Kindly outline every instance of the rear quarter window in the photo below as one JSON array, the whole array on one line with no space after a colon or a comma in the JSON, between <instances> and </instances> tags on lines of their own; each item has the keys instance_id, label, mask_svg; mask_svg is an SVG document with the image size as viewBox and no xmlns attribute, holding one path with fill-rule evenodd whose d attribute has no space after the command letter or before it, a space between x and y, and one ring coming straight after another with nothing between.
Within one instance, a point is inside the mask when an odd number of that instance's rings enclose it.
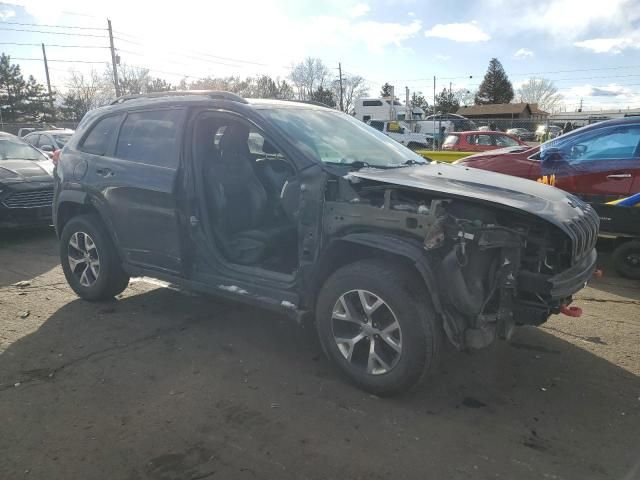
<instances>
[{"instance_id":1,"label":"rear quarter window","mask_svg":"<svg viewBox=\"0 0 640 480\"><path fill-rule=\"evenodd\" d=\"M80 150L95 155L105 155L108 151L115 137L117 130L122 118L122 115L111 115L113 116L104 117L96 123L85 137L80 147Z\"/></svg>"},{"instance_id":2,"label":"rear quarter window","mask_svg":"<svg viewBox=\"0 0 640 480\"><path fill-rule=\"evenodd\" d=\"M459 136L457 135L448 135L445 140L443 144L444 145L455 145L457 144L459 140Z\"/></svg>"}]
</instances>

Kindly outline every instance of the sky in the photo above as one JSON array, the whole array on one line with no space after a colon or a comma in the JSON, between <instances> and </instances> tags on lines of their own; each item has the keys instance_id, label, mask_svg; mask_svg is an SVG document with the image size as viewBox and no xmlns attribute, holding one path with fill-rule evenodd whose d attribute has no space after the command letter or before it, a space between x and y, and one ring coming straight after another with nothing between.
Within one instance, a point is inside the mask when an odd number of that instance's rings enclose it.
<instances>
[{"instance_id":1,"label":"sky","mask_svg":"<svg viewBox=\"0 0 640 480\"><path fill-rule=\"evenodd\" d=\"M185 76L188 80L206 76L251 75L266 74L286 79L293 64L308 56L321 58L337 75L339 61L345 73L365 77L372 96L377 96L384 81L394 85L398 96L403 96L405 88L424 93L429 101L433 95L433 76L438 92L444 88L476 90L492 57L499 58L515 88L531 77L550 78L562 94L566 111L576 111L582 99L584 110L614 108L640 107L640 0L539 0L533 1L499 0L343 0L311 1L263 0L154 2L70 0L15 0L0 4L0 51L10 54L26 73L45 83L40 43L46 43L53 86L63 91L71 68L86 73L91 67L101 72L110 60L106 27L108 17L112 22L116 48L124 64L149 68L152 74L176 84Z\"/></svg>"}]
</instances>

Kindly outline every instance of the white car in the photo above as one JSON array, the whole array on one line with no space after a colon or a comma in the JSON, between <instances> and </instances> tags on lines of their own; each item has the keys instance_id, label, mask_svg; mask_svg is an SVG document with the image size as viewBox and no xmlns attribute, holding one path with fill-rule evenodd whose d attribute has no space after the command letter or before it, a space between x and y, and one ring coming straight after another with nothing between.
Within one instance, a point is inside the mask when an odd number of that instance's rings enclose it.
<instances>
[{"instance_id":1,"label":"white car","mask_svg":"<svg viewBox=\"0 0 640 480\"><path fill-rule=\"evenodd\" d=\"M391 121L372 120L367 123L374 128L382 132L391 138L413 150L428 148L432 148L434 136L432 134L420 133L414 133L410 131L409 127L401 122Z\"/></svg>"}]
</instances>

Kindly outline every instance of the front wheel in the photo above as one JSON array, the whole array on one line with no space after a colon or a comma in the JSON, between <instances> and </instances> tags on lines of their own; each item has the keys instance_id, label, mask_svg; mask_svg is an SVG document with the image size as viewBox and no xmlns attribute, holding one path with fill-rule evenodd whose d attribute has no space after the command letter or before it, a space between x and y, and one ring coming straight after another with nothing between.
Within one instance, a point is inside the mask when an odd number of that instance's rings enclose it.
<instances>
[{"instance_id":1,"label":"front wheel","mask_svg":"<svg viewBox=\"0 0 640 480\"><path fill-rule=\"evenodd\" d=\"M619 274L627 278L634 279L640 279L640 240L630 240L632 241L627 241L616 248L612 255L613 263L615 268Z\"/></svg>"},{"instance_id":2,"label":"front wheel","mask_svg":"<svg viewBox=\"0 0 640 480\"><path fill-rule=\"evenodd\" d=\"M411 271L388 262L366 260L347 265L334 273L326 282L319 295L316 310L316 325L322 346L329 359L352 381L362 389L380 395L389 395L402 392L417 384L423 375L432 369L439 355L441 338L435 315L423 293L416 289L416 278Z\"/></svg>"},{"instance_id":3,"label":"front wheel","mask_svg":"<svg viewBox=\"0 0 640 480\"><path fill-rule=\"evenodd\" d=\"M72 219L64 226L60 238L60 254L61 264L67 281L76 294L82 298L92 301L109 299L122 292L128 285L129 277L122 268L118 254L108 234L104 229L98 217L94 215L81 215Z\"/></svg>"}]
</instances>

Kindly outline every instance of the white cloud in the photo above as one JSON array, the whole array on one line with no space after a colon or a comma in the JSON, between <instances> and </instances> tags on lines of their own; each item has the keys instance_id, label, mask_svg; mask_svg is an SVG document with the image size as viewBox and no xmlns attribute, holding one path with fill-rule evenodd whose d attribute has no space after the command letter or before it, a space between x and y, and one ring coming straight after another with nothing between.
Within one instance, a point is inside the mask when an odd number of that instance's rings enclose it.
<instances>
[{"instance_id":1,"label":"white cloud","mask_svg":"<svg viewBox=\"0 0 640 480\"><path fill-rule=\"evenodd\" d=\"M445 61L447 61L451 59L451 57L450 55L438 54L434 57L438 60Z\"/></svg>"},{"instance_id":2,"label":"white cloud","mask_svg":"<svg viewBox=\"0 0 640 480\"><path fill-rule=\"evenodd\" d=\"M618 35L633 31L634 25L640 18L640 0L539 0L535 2L530 2L515 15L514 3L509 0L495 0L493 6L497 15L488 15L498 26L508 19L515 35L521 31L536 31L548 34L563 42L567 41L572 42L587 35L594 30L601 32L614 32Z\"/></svg>"},{"instance_id":3,"label":"white cloud","mask_svg":"<svg viewBox=\"0 0 640 480\"><path fill-rule=\"evenodd\" d=\"M474 20L473 22L462 23L440 24L435 25L430 29L425 32L425 36L428 37L444 38L458 42L481 42L489 40L490 36L481 29Z\"/></svg>"},{"instance_id":4,"label":"white cloud","mask_svg":"<svg viewBox=\"0 0 640 480\"><path fill-rule=\"evenodd\" d=\"M0 11L0 21L6 21L11 18L16 16L16 14L14 10L9 8L3 7Z\"/></svg>"},{"instance_id":5,"label":"white cloud","mask_svg":"<svg viewBox=\"0 0 640 480\"><path fill-rule=\"evenodd\" d=\"M370 10L370 6L364 3L359 3L350 8L348 13L350 17L354 18L363 16L367 14Z\"/></svg>"},{"instance_id":6,"label":"white cloud","mask_svg":"<svg viewBox=\"0 0 640 480\"><path fill-rule=\"evenodd\" d=\"M520 48L513 54L514 58L519 59L524 59L529 58L534 56L534 52L528 49L524 48Z\"/></svg>"},{"instance_id":7,"label":"white cloud","mask_svg":"<svg viewBox=\"0 0 640 480\"><path fill-rule=\"evenodd\" d=\"M628 48L640 48L640 43L632 38L628 37L620 37L616 38L597 38L574 42L575 46L589 50L595 53L604 53L619 54L624 50Z\"/></svg>"}]
</instances>

